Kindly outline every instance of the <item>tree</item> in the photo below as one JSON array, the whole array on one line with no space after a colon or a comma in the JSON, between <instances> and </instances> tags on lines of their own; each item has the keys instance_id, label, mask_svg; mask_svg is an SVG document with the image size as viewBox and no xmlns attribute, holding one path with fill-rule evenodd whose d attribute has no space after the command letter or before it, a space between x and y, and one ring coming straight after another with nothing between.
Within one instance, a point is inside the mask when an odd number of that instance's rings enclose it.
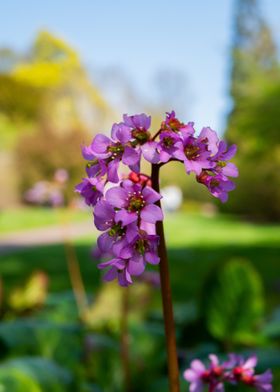
<instances>
[{"instance_id":1,"label":"tree","mask_svg":"<svg viewBox=\"0 0 280 392\"><path fill-rule=\"evenodd\" d=\"M71 178L75 178L75 170L79 170L79 163L80 151L77 145L89 142L91 135L107 122L111 115L111 108L96 85L90 80L77 52L65 41L45 31L38 34L30 48L24 55L19 55L11 50L6 49L0 50L0 110L1 156L8 156L6 160L5 175L0 177L0 184L2 189L1 200L9 201L16 197L15 183L8 187L9 178L14 178L19 184L19 189L23 191L35 181L50 177L55 169L61 167L67 167ZM36 156L37 145L43 148L40 144L41 139L51 151L43 150L46 158L38 157L38 164L30 161ZM18 162L19 154L26 163L26 167ZM71 146L71 140L76 140L76 153ZM61 155L60 161L52 150L52 145L57 149L56 154ZM25 148L19 144L23 142L31 143ZM64 164L63 156L69 161Z\"/></svg>"},{"instance_id":2,"label":"tree","mask_svg":"<svg viewBox=\"0 0 280 392\"><path fill-rule=\"evenodd\" d=\"M235 106L237 100L248 93L248 85L255 74L259 72L268 72L275 68L277 63L276 48L269 28L261 15L257 0L236 0L233 33L233 40L231 52L232 61L231 72L231 95L233 99L233 105Z\"/></svg>"},{"instance_id":3,"label":"tree","mask_svg":"<svg viewBox=\"0 0 280 392\"><path fill-rule=\"evenodd\" d=\"M279 190L280 178L279 146L280 138L280 127L278 111L280 100L280 71L277 61L277 55L275 45L269 28L262 17L256 0L237 0L234 28L234 33L232 49L231 94L233 105L228 118L228 124L226 132L226 137L230 143L238 144L237 164L240 170L240 176L237 182L237 189L234 196L225 208L235 212L241 213L254 217L260 217L272 220L280 216L280 194Z\"/></svg>"}]
</instances>

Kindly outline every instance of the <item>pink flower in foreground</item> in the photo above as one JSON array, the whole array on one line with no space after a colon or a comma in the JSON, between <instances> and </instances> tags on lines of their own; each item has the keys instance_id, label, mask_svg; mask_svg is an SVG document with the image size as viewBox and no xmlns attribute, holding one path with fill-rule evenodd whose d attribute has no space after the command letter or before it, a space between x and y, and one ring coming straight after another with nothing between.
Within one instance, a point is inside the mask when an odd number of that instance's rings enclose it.
<instances>
[{"instance_id":1,"label":"pink flower in foreground","mask_svg":"<svg viewBox=\"0 0 280 392\"><path fill-rule=\"evenodd\" d=\"M260 392L272 392L272 374L270 370L268 370L262 374L255 374L255 368L257 364L257 356L252 356L245 360L241 357L234 354L229 354L229 360L220 364L216 355L212 354L209 355L210 363L207 368L200 360L196 359L191 362L191 367L184 372L184 377L190 384L189 392L203 392L206 386L208 391L213 392L219 392L224 391L224 383L229 383L238 386L240 383L251 387Z\"/></svg>"},{"instance_id":2,"label":"pink flower in foreground","mask_svg":"<svg viewBox=\"0 0 280 392\"><path fill-rule=\"evenodd\" d=\"M196 359L191 362L191 368L186 370L184 373L184 378L190 382L190 392L203 392L205 385L209 385L209 391L216 392L224 392L224 387L222 381L223 370L224 372L223 366L219 364L218 358L213 354L209 355L210 365L208 369L201 361Z\"/></svg>"},{"instance_id":3,"label":"pink flower in foreground","mask_svg":"<svg viewBox=\"0 0 280 392\"><path fill-rule=\"evenodd\" d=\"M240 382L244 384L255 388L259 392L272 392L272 384L271 386L272 378L272 374L270 370L268 370L262 374L258 375L255 374L255 368L258 361L255 355L250 357L246 360L240 357L232 355L231 359L233 362L233 367L231 373L228 378L234 383Z\"/></svg>"}]
</instances>

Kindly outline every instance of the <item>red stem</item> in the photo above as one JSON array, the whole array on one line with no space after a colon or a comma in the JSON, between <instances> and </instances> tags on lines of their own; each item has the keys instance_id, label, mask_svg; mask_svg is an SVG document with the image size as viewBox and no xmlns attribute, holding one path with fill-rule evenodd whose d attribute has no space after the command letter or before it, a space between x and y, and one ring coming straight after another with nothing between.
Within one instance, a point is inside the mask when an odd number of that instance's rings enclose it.
<instances>
[{"instance_id":1,"label":"red stem","mask_svg":"<svg viewBox=\"0 0 280 392\"><path fill-rule=\"evenodd\" d=\"M158 252L160 259L160 269L161 291L163 310L165 329L166 342L169 378L169 388L170 392L180 392L179 379L179 373L176 344L175 327L174 322L172 300L167 253L164 234L164 230L162 221L158 221L156 225L156 231L160 238L160 242L158 248ZM152 172L151 176L153 189L158 192L160 191L159 182L159 172L160 166L153 164L152 167ZM160 200L156 203L160 208L161 206Z\"/></svg>"},{"instance_id":2,"label":"red stem","mask_svg":"<svg viewBox=\"0 0 280 392\"><path fill-rule=\"evenodd\" d=\"M162 130L161 127L153 136L151 140L154 141L158 135L159 135Z\"/></svg>"}]
</instances>

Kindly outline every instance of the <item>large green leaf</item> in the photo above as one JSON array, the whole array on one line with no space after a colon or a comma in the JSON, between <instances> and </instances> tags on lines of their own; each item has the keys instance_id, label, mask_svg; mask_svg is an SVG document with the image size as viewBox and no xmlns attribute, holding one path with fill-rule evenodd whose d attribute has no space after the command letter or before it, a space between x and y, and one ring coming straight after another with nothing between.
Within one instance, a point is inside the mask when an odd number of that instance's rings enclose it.
<instances>
[{"instance_id":1,"label":"large green leaf","mask_svg":"<svg viewBox=\"0 0 280 392\"><path fill-rule=\"evenodd\" d=\"M53 359L64 365L75 365L79 359L81 354L82 338L82 331L79 325L72 324L62 324L51 321L30 318L28 319L19 319L0 323L0 340L9 351L11 355L24 355L27 353L34 355L44 356L46 358Z\"/></svg>"},{"instance_id":2,"label":"large green leaf","mask_svg":"<svg viewBox=\"0 0 280 392\"><path fill-rule=\"evenodd\" d=\"M7 361L0 366L0 387L1 391L6 392L65 392L70 386L72 381L70 373L66 370L53 362L39 357L23 357L13 360Z\"/></svg>"},{"instance_id":3,"label":"large green leaf","mask_svg":"<svg viewBox=\"0 0 280 392\"><path fill-rule=\"evenodd\" d=\"M254 344L259 336L257 332L263 317L264 306L263 289L261 280L257 272L251 264L245 260L233 259L227 263L219 270L215 269L211 277L204 287L203 300L203 310L207 327L212 336L225 343L232 344Z\"/></svg>"}]
</instances>

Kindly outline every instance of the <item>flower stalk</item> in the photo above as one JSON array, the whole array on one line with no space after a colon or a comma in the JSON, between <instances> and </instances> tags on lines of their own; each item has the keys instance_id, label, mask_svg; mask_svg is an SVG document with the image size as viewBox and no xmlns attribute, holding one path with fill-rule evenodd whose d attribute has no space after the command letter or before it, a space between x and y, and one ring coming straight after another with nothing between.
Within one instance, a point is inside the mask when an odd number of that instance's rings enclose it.
<instances>
[{"instance_id":1,"label":"flower stalk","mask_svg":"<svg viewBox=\"0 0 280 392\"><path fill-rule=\"evenodd\" d=\"M110 137L97 133L90 145L82 147L82 154L86 161L86 178L76 186L76 191L83 196L86 204L93 207L94 223L98 230L102 232L98 238L95 256L102 261L97 267L105 272L102 278L106 281L117 279L121 286L127 287L133 283L134 278L143 274L147 265L160 265L161 288L165 329L168 365L170 392L180 392L179 375L169 270L163 224L163 214L160 201L159 176L160 167L172 161L177 161L184 165L187 174L193 173L197 181L207 187L212 195L225 203L228 198L228 192L234 189L235 185L228 177L238 177L238 168L229 161L236 152L236 145L229 146L223 141L219 140L217 133L209 127L204 127L196 137L193 121L185 124L178 119L174 111L167 114L158 131L152 136L150 131L151 117L143 113L130 116L124 113L122 122L113 124ZM151 178L140 172L142 159L152 164ZM128 372L126 368L128 363L127 351L123 351L124 375ZM121 174L120 169L124 165L131 170L127 176ZM125 389L129 389L129 376L125 375ZM127 320L123 318L123 327L125 332ZM122 347L127 350L127 344Z\"/></svg>"},{"instance_id":2,"label":"flower stalk","mask_svg":"<svg viewBox=\"0 0 280 392\"><path fill-rule=\"evenodd\" d=\"M159 238L158 254L160 258L160 262L159 264L160 270L161 292L164 319L168 365L169 383L170 392L179 392L180 388L179 383L179 372L177 355L175 327L174 321L170 280L168 261L163 224L162 220L156 223L156 231ZM154 164L152 166L152 173L151 177L152 181L152 186L155 191L159 193L160 192L159 181L159 173L160 165ZM161 207L159 199L156 204Z\"/></svg>"}]
</instances>

